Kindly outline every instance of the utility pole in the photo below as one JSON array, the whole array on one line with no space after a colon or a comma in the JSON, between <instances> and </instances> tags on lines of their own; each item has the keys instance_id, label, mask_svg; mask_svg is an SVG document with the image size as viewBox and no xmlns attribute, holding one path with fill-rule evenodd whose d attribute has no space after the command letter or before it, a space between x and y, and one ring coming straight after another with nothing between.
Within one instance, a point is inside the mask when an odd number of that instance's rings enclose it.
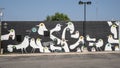
<instances>
[{"instance_id":1,"label":"utility pole","mask_svg":"<svg viewBox=\"0 0 120 68\"><path fill-rule=\"evenodd\" d=\"M1 37L1 24L3 20L3 12L4 8L0 8L0 39ZM3 54L3 49L1 47L1 38L0 40L0 54Z\"/></svg>"},{"instance_id":2,"label":"utility pole","mask_svg":"<svg viewBox=\"0 0 120 68\"><path fill-rule=\"evenodd\" d=\"M79 5L84 5L84 15L83 28L83 34L85 42L86 42L86 7L87 5L91 5L91 1L83 2L84 1L79 1ZM85 46L85 43L84 44Z\"/></svg>"}]
</instances>

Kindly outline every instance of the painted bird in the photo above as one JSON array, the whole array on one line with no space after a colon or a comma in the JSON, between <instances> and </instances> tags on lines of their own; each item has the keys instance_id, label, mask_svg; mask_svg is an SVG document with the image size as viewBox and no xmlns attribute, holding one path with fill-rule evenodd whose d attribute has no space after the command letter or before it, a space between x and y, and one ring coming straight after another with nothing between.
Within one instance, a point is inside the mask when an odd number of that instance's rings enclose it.
<instances>
[{"instance_id":1,"label":"painted bird","mask_svg":"<svg viewBox=\"0 0 120 68\"><path fill-rule=\"evenodd\" d=\"M36 49L39 49L40 48L36 43L34 38L31 38L30 43L31 48L32 47L31 53L32 51L34 53Z\"/></svg>"},{"instance_id":2,"label":"painted bird","mask_svg":"<svg viewBox=\"0 0 120 68\"><path fill-rule=\"evenodd\" d=\"M29 36L25 36L23 42L22 40L21 44L14 45L10 45L6 46L9 47L7 48L11 50L10 53L11 51L12 53L12 48L16 48L18 50L19 48L20 50L21 48L22 54L24 50L27 54L26 48L29 46L29 39L30 37ZM8 50L8 51L9 51L10 50Z\"/></svg>"},{"instance_id":3,"label":"painted bird","mask_svg":"<svg viewBox=\"0 0 120 68\"><path fill-rule=\"evenodd\" d=\"M119 49L120 51L119 46L115 46L115 51L119 51Z\"/></svg>"},{"instance_id":4,"label":"painted bird","mask_svg":"<svg viewBox=\"0 0 120 68\"><path fill-rule=\"evenodd\" d=\"M65 52L70 52L69 47L68 49L68 45L67 41L69 40L62 39L61 41L61 45Z\"/></svg>"},{"instance_id":5,"label":"painted bird","mask_svg":"<svg viewBox=\"0 0 120 68\"><path fill-rule=\"evenodd\" d=\"M53 53L56 49L57 50L61 51L63 49L60 47L56 46L55 47L53 43L50 43L50 48L52 51Z\"/></svg>"},{"instance_id":6,"label":"painted bird","mask_svg":"<svg viewBox=\"0 0 120 68\"><path fill-rule=\"evenodd\" d=\"M89 41L96 41L96 38L90 38L90 36L88 35L86 35L86 40Z\"/></svg>"},{"instance_id":7,"label":"painted bird","mask_svg":"<svg viewBox=\"0 0 120 68\"><path fill-rule=\"evenodd\" d=\"M107 21L107 22L110 27L113 23L111 21Z\"/></svg>"},{"instance_id":8,"label":"painted bird","mask_svg":"<svg viewBox=\"0 0 120 68\"><path fill-rule=\"evenodd\" d=\"M1 40L9 40L10 36L11 37L13 41L15 38L15 30L14 29L10 29L8 34L2 35L1 36Z\"/></svg>"},{"instance_id":9,"label":"painted bird","mask_svg":"<svg viewBox=\"0 0 120 68\"><path fill-rule=\"evenodd\" d=\"M114 38L117 38L117 26L116 25L112 25L110 29L112 34L114 35Z\"/></svg>"},{"instance_id":10,"label":"painted bird","mask_svg":"<svg viewBox=\"0 0 120 68\"><path fill-rule=\"evenodd\" d=\"M116 21L115 23L118 27L120 23L120 21Z\"/></svg>"},{"instance_id":11,"label":"painted bird","mask_svg":"<svg viewBox=\"0 0 120 68\"><path fill-rule=\"evenodd\" d=\"M95 47L92 47L91 50L92 52L96 52L96 51Z\"/></svg>"},{"instance_id":12,"label":"painted bird","mask_svg":"<svg viewBox=\"0 0 120 68\"><path fill-rule=\"evenodd\" d=\"M89 42L89 46L93 46L97 44L94 42Z\"/></svg>"},{"instance_id":13,"label":"painted bird","mask_svg":"<svg viewBox=\"0 0 120 68\"><path fill-rule=\"evenodd\" d=\"M57 45L59 45L61 43L61 39L60 39L57 37L53 35L50 35L50 39L54 40L52 41L57 41Z\"/></svg>"},{"instance_id":14,"label":"painted bird","mask_svg":"<svg viewBox=\"0 0 120 68\"><path fill-rule=\"evenodd\" d=\"M77 52L81 52L81 50L78 46L77 51Z\"/></svg>"},{"instance_id":15,"label":"painted bird","mask_svg":"<svg viewBox=\"0 0 120 68\"><path fill-rule=\"evenodd\" d=\"M38 47L40 52L43 53L44 51L43 52L44 47L42 45L41 40L42 39L38 38L36 39L36 43Z\"/></svg>"},{"instance_id":16,"label":"painted bird","mask_svg":"<svg viewBox=\"0 0 120 68\"><path fill-rule=\"evenodd\" d=\"M52 33L57 31L57 32L61 30L61 26L63 25L59 24L58 24L54 27L56 28L51 29L50 32L50 39L54 40L52 41L57 41L57 45L59 45L61 40L62 39L60 39L52 34Z\"/></svg>"},{"instance_id":17,"label":"painted bird","mask_svg":"<svg viewBox=\"0 0 120 68\"><path fill-rule=\"evenodd\" d=\"M40 35L44 35L44 31L48 31L48 30L45 25L44 23L40 23L40 24L36 26L40 27L38 29L38 34Z\"/></svg>"},{"instance_id":18,"label":"painted bird","mask_svg":"<svg viewBox=\"0 0 120 68\"><path fill-rule=\"evenodd\" d=\"M99 48L101 52L102 51L101 47L102 47L104 43L103 40L104 39L99 39L97 43L96 44L96 49L99 50Z\"/></svg>"},{"instance_id":19,"label":"painted bird","mask_svg":"<svg viewBox=\"0 0 120 68\"><path fill-rule=\"evenodd\" d=\"M76 31L75 34L71 34L71 38L75 38L75 39L79 38L79 34L80 36L79 31Z\"/></svg>"},{"instance_id":20,"label":"painted bird","mask_svg":"<svg viewBox=\"0 0 120 68\"><path fill-rule=\"evenodd\" d=\"M67 24L67 28L70 29L70 33L72 34L74 32L75 28L73 23L72 22L68 22Z\"/></svg>"},{"instance_id":21,"label":"painted bird","mask_svg":"<svg viewBox=\"0 0 120 68\"><path fill-rule=\"evenodd\" d=\"M119 43L119 40L115 39L114 40L112 35L109 35L108 38L108 42L111 43Z\"/></svg>"},{"instance_id":22,"label":"painted bird","mask_svg":"<svg viewBox=\"0 0 120 68\"><path fill-rule=\"evenodd\" d=\"M67 26L63 29L62 36L62 38L66 39L66 32L69 28L71 34L74 32L75 28L74 29L74 24L72 22L68 22L67 24L66 22Z\"/></svg>"},{"instance_id":23,"label":"painted bird","mask_svg":"<svg viewBox=\"0 0 120 68\"><path fill-rule=\"evenodd\" d=\"M84 44L84 37L82 36L81 35L77 42L71 45L70 44L70 49L74 49L80 44Z\"/></svg>"},{"instance_id":24,"label":"painted bird","mask_svg":"<svg viewBox=\"0 0 120 68\"><path fill-rule=\"evenodd\" d=\"M50 34L54 33L52 32L57 32L61 30L61 26L63 26L61 24L57 24L54 28L50 30Z\"/></svg>"},{"instance_id":25,"label":"painted bird","mask_svg":"<svg viewBox=\"0 0 120 68\"><path fill-rule=\"evenodd\" d=\"M105 51L112 51L112 45L109 43L108 42L105 46Z\"/></svg>"},{"instance_id":26,"label":"painted bird","mask_svg":"<svg viewBox=\"0 0 120 68\"><path fill-rule=\"evenodd\" d=\"M51 53L51 52L48 47L44 47L44 50L43 48L44 53Z\"/></svg>"}]
</instances>

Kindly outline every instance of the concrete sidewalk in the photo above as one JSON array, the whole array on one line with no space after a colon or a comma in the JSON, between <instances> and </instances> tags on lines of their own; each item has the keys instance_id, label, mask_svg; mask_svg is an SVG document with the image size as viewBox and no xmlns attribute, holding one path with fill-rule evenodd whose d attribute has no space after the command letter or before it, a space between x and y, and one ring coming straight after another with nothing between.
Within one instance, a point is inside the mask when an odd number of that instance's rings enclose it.
<instances>
[{"instance_id":1,"label":"concrete sidewalk","mask_svg":"<svg viewBox=\"0 0 120 68\"><path fill-rule=\"evenodd\" d=\"M62 53L34 53L20 54L15 53L5 54L1 54L0 56L44 56L47 55L45 56L52 55L79 55L92 54L107 54L116 53L120 54L120 51L109 51L105 52L107 51L104 51L100 52L76 52Z\"/></svg>"},{"instance_id":2,"label":"concrete sidewalk","mask_svg":"<svg viewBox=\"0 0 120 68\"><path fill-rule=\"evenodd\" d=\"M74 52L70 53L37 53L31 54L33 53L27 54L10 54L0 55L0 68L120 68L120 51L118 52L92 52L78 53Z\"/></svg>"}]
</instances>

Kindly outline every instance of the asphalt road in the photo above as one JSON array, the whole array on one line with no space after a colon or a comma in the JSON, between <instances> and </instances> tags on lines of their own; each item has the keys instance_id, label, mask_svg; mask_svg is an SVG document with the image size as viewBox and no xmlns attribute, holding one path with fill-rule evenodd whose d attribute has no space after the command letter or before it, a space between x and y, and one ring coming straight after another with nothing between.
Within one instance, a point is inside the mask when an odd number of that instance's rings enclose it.
<instances>
[{"instance_id":1,"label":"asphalt road","mask_svg":"<svg viewBox=\"0 0 120 68\"><path fill-rule=\"evenodd\" d=\"M75 55L77 54L73 55L51 55L35 56L0 56L0 68L120 68L120 53L110 53L108 54L104 53L106 54L82 54L78 55L80 54Z\"/></svg>"}]
</instances>

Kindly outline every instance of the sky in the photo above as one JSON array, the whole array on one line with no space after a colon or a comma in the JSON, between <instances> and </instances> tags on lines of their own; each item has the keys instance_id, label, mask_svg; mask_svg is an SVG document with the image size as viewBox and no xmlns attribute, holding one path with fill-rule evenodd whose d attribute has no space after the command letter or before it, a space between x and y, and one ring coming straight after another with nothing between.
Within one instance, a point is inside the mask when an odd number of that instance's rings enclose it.
<instances>
[{"instance_id":1,"label":"sky","mask_svg":"<svg viewBox=\"0 0 120 68\"><path fill-rule=\"evenodd\" d=\"M52 15L57 12L63 13L68 15L71 20L74 21L80 21L84 20L84 13L83 11L84 7L83 5L79 5L78 3L80 0L0 0L0 8L4 8L3 13L4 11L3 20L6 21L44 21L48 15ZM87 21L97 21L95 20L99 21L114 20L120 20L120 0L82 0L82 1L86 2L87 1L91 1L92 3L91 5L87 5Z\"/></svg>"}]
</instances>

